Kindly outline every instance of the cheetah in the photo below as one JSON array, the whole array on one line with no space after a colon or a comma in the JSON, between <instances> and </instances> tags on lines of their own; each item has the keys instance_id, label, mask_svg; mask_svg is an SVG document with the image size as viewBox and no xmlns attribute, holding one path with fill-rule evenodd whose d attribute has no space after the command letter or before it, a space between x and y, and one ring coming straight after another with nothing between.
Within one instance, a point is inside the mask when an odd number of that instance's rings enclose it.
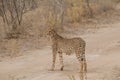
<instances>
[{"instance_id":1,"label":"cheetah","mask_svg":"<svg viewBox=\"0 0 120 80\"><path fill-rule=\"evenodd\" d=\"M70 54L75 53L76 56L80 64L80 73L86 72L85 73L87 72L87 65L85 55L85 49L86 43L83 39L79 37L80 38L69 38L71 39L65 38L63 37L58 34L57 33L54 29L53 29L49 30L49 31L47 35L49 35L51 37L52 43L52 50L53 56L52 54L53 58L52 65L50 69L52 71L54 71L56 59L56 55L59 54L60 68L60 69L62 72L64 67L63 60L63 53L66 53L66 55L72 55Z\"/></svg>"}]
</instances>

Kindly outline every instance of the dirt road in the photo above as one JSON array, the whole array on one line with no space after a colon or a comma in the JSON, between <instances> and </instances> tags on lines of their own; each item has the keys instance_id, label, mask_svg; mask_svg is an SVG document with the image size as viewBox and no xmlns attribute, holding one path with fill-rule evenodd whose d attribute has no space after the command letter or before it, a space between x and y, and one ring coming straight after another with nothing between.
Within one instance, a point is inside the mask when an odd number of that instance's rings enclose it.
<instances>
[{"instance_id":1,"label":"dirt road","mask_svg":"<svg viewBox=\"0 0 120 80\"><path fill-rule=\"evenodd\" d=\"M68 77L69 76L74 75L76 79L77 80L79 80L79 72L78 74L79 68L79 64L75 56L75 55L68 56L64 55L64 62L65 66L64 71L59 71L59 62L57 58L57 62L55 71L48 71L51 65L52 57L51 47L49 46L47 46L39 50L33 51L29 51L25 53L24 52L25 55L16 58L10 59L8 59L0 62L0 80L69 80ZM88 66L88 71L87 76L88 74L88 80L113 80L113 78L115 78L119 80L120 78L119 73L117 73L118 69L120 72L120 23L115 24L111 25L111 27L101 29L96 32L95 33L82 35L82 37L86 40L87 44L86 51ZM27 53L29 54L25 54Z\"/></svg>"}]
</instances>

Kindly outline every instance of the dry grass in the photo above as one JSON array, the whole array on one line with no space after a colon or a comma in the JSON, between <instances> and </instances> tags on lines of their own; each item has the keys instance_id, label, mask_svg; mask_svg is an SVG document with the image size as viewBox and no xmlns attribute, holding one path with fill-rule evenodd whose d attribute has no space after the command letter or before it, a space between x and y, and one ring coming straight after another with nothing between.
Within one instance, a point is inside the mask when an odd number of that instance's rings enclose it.
<instances>
[{"instance_id":1,"label":"dry grass","mask_svg":"<svg viewBox=\"0 0 120 80\"><path fill-rule=\"evenodd\" d=\"M111 80L120 80L120 68L118 67L117 67L113 69L113 72Z\"/></svg>"},{"instance_id":2,"label":"dry grass","mask_svg":"<svg viewBox=\"0 0 120 80\"><path fill-rule=\"evenodd\" d=\"M48 26L54 26L54 24L58 24L55 27L60 25L60 21L59 19L55 20L51 14L48 15L48 10L46 6L40 5L39 8L36 9L32 11L30 11L23 16L23 22L19 29L21 33L19 41L11 40L4 40L5 34L4 25L1 18L0 19L1 23L0 24L0 49L1 49L0 53L11 53L11 56L15 55L19 55L18 54L23 48L24 47L28 48L24 50L32 49L37 49L41 48L38 46L42 45L42 46L47 44L47 38L45 36L46 32L48 28ZM78 1L76 0L70 0L72 1L67 0L70 2L68 3L74 3L74 6L67 8L66 11L64 23L64 27L67 31L70 28L74 30L76 25L79 29L78 25L80 28L84 28L80 26L84 26L84 25L81 24L84 24L85 22L86 26L90 25L88 21L89 21L88 18L85 18L85 15L88 15L87 10L82 10L85 9L80 7L82 6L77 5ZM93 13L95 16L98 15L102 18L103 20L103 17L106 17L106 15L104 16L100 16L102 14L100 13L106 12L107 15L108 14L110 13L106 11L110 11L115 9L114 8L115 4L116 4L114 0L107 0L103 1L99 0L100 2L98 3L94 0L93 0L90 2L90 6L92 9ZM94 20L94 19L91 19L90 23L95 21ZM67 27L65 26L69 26L70 27L65 28ZM44 1L41 2L44 3ZM93 25L93 24L94 23L90 24ZM74 28L71 27L73 27L74 25ZM114 12L113 10L112 12ZM103 21L102 19L101 21ZM84 29L86 29L85 27ZM13 51L12 49L13 47ZM98 18L97 19L98 21ZM95 22L96 24L96 21ZM20 51L19 50L20 48Z\"/></svg>"},{"instance_id":3,"label":"dry grass","mask_svg":"<svg viewBox=\"0 0 120 80\"><path fill-rule=\"evenodd\" d=\"M118 67L114 67L116 68L113 68L111 72L104 74L104 75L101 80L120 80L120 68Z\"/></svg>"},{"instance_id":4,"label":"dry grass","mask_svg":"<svg viewBox=\"0 0 120 80\"><path fill-rule=\"evenodd\" d=\"M69 80L76 80L75 77L76 76L71 75L73 76L68 76L69 78Z\"/></svg>"},{"instance_id":5,"label":"dry grass","mask_svg":"<svg viewBox=\"0 0 120 80\"><path fill-rule=\"evenodd\" d=\"M27 77L26 76L18 77L14 75L9 75L9 80L23 80Z\"/></svg>"}]
</instances>

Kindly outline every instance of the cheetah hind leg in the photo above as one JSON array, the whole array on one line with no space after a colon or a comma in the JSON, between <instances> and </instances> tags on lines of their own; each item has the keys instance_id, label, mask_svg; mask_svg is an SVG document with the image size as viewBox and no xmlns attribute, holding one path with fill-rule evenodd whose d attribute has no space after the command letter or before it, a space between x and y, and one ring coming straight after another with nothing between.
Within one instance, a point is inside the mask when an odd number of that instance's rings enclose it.
<instances>
[{"instance_id":1,"label":"cheetah hind leg","mask_svg":"<svg viewBox=\"0 0 120 80\"><path fill-rule=\"evenodd\" d=\"M64 66L63 65L60 69L62 72L64 67Z\"/></svg>"},{"instance_id":2,"label":"cheetah hind leg","mask_svg":"<svg viewBox=\"0 0 120 80\"><path fill-rule=\"evenodd\" d=\"M87 66L85 62L83 61L81 61L80 70L80 80L87 80Z\"/></svg>"},{"instance_id":3,"label":"cheetah hind leg","mask_svg":"<svg viewBox=\"0 0 120 80\"><path fill-rule=\"evenodd\" d=\"M50 71L54 71L54 66L53 64L49 70Z\"/></svg>"},{"instance_id":4,"label":"cheetah hind leg","mask_svg":"<svg viewBox=\"0 0 120 80\"><path fill-rule=\"evenodd\" d=\"M87 72L87 65L86 60L84 60L83 65L84 65L83 70L86 74Z\"/></svg>"},{"instance_id":5,"label":"cheetah hind leg","mask_svg":"<svg viewBox=\"0 0 120 80\"><path fill-rule=\"evenodd\" d=\"M87 65L85 57L83 63L83 68L84 76L85 80L87 80Z\"/></svg>"}]
</instances>

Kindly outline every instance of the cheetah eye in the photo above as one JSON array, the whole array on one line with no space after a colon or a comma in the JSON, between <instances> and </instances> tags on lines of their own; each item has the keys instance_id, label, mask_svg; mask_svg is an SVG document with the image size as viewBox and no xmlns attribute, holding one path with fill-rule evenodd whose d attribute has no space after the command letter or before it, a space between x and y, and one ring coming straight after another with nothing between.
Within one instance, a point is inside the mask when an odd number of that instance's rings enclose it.
<instances>
[{"instance_id":1,"label":"cheetah eye","mask_svg":"<svg viewBox=\"0 0 120 80\"><path fill-rule=\"evenodd\" d=\"M47 35L51 35L52 34L50 30L47 34Z\"/></svg>"}]
</instances>

